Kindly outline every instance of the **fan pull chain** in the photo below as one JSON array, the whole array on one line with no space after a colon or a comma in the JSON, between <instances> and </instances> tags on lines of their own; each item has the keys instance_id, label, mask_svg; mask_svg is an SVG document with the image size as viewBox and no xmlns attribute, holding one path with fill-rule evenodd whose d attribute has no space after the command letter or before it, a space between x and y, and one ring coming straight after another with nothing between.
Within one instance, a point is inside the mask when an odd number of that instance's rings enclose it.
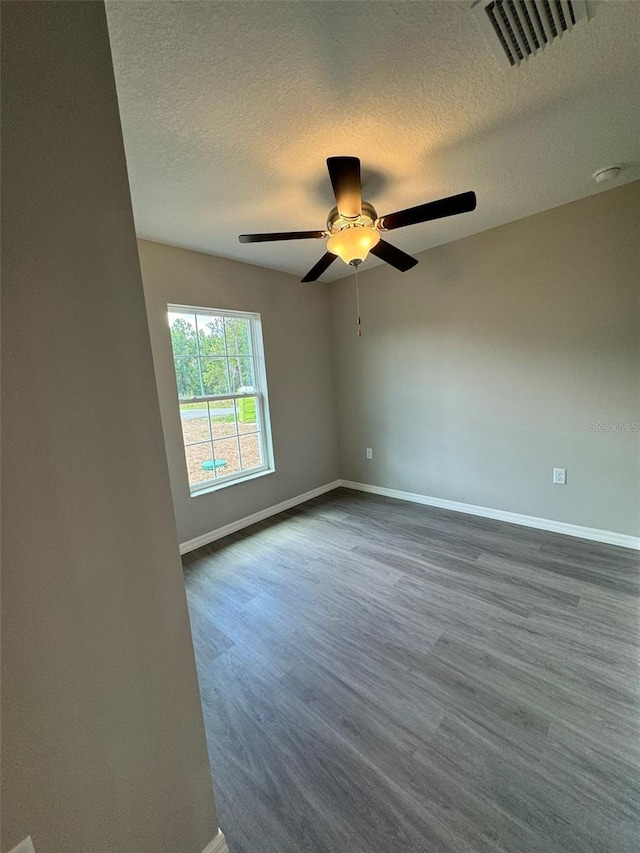
<instances>
[{"instance_id":1,"label":"fan pull chain","mask_svg":"<svg viewBox=\"0 0 640 853\"><path fill-rule=\"evenodd\" d=\"M355 285L356 299L357 329L357 335L360 339L362 336L361 324L360 307L360 300L358 278L358 267L356 264L355 269Z\"/></svg>"}]
</instances>

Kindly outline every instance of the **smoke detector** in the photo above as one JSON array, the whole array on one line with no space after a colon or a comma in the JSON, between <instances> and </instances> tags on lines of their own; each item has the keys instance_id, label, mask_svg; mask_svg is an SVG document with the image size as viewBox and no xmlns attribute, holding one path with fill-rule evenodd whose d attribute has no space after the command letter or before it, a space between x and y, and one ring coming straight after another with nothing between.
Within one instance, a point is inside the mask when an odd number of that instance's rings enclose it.
<instances>
[{"instance_id":1,"label":"smoke detector","mask_svg":"<svg viewBox=\"0 0 640 853\"><path fill-rule=\"evenodd\" d=\"M607 167L594 172L592 176L596 183L602 183L614 181L618 178L622 167L618 165L615 166Z\"/></svg>"},{"instance_id":2,"label":"smoke detector","mask_svg":"<svg viewBox=\"0 0 640 853\"><path fill-rule=\"evenodd\" d=\"M477 0L472 7L473 14L500 61L510 67L518 66L572 29L581 19L588 20L586 0Z\"/></svg>"}]
</instances>

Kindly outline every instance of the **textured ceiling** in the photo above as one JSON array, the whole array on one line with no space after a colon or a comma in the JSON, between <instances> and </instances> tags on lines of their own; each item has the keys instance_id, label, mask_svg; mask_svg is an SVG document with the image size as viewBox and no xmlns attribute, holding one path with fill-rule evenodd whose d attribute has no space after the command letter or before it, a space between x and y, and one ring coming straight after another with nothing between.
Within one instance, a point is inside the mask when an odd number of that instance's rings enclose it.
<instances>
[{"instance_id":1,"label":"textured ceiling","mask_svg":"<svg viewBox=\"0 0 640 853\"><path fill-rule=\"evenodd\" d=\"M406 2L360 0L288 2L113 0L107 8L136 224L139 236L301 275L325 252L322 241L240 245L236 237L243 232L322 229L333 200L324 160L331 155L359 155L363 165L363 194L381 214L473 188L478 195L477 211L456 218L414 226L388 235L391 242L413 253L607 189L611 184L595 185L590 173L609 164L626 164L618 183L640 178L640 2L591 2L591 17L518 69L501 66L477 26L468 2L453 0ZM348 266L337 261L323 278L329 280L350 274ZM371 256L364 267L381 263Z\"/></svg>"}]
</instances>

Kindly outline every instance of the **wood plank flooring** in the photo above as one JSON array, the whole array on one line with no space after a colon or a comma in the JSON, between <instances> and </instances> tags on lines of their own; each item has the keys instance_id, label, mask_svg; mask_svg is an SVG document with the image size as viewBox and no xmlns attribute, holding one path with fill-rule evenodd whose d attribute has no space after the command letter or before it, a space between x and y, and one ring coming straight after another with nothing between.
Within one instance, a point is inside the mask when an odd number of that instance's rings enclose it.
<instances>
[{"instance_id":1,"label":"wood plank flooring","mask_svg":"<svg viewBox=\"0 0 640 853\"><path fill-rule=\"evenodd\" d=\"M521 853L637 853L640 849L640 598L640 560L637 552L345 490L338 490L184 557L185 576L220 822L232 853L312 851L316 853L444 853L514 851Z\"/></svg>"}]
</instances>

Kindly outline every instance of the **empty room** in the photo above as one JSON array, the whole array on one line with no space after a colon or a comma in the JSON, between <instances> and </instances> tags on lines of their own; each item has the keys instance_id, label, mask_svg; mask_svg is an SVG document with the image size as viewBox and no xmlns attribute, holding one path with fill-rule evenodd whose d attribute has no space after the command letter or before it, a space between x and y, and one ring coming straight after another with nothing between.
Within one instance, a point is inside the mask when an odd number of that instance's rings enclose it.
<instances>
[{"instance_id":1,"label":"empty room","mask_svg":"<svg viewBox=\"0 0 640 853\"><path fill-rule=\"evenodd\" d=\"M2 853L640 853L640 2L593 0L2 0Z\"/></svg>"}]
</instances>

